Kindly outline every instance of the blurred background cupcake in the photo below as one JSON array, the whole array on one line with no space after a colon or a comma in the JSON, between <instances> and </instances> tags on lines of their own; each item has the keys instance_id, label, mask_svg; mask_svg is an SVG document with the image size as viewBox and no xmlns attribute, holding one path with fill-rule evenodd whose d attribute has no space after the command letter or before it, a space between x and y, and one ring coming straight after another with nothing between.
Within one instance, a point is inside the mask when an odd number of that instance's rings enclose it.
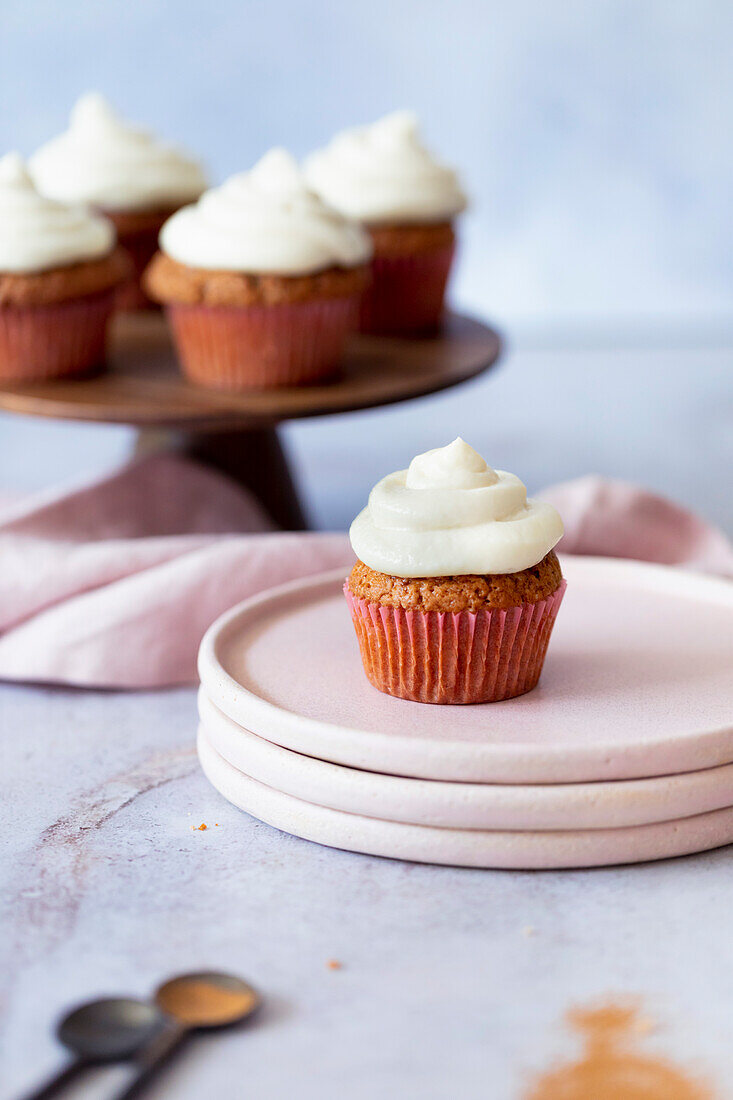
<instances>
[{"instance_id":1,"label":"blurred background cupcake","mask_svg":"<svg viewBox=\"0 0 733 1100\"><path fill-rule=\"evenodd\" d=\"M304 163L308 181L328 203L349 217L359 220L369 231L374 246L373 279L362 303L361 330L376 334L416 334L433 332L440 324L448 279L455 251L454 218L465 208L466 200L454 172L437 161L420 142L416 116L402 110L389 115L371 125L347 130L335 136L324 149L312 153Z\"/></svg>"},{"instance_id":2,"label":"blurred background cupcake","mask_svg":"<svg viewBox=\"0 0 733 1100\"><path fill-rule=\"evenodd\" d=\"M130 278L130 259L116 246L114 225L107 219L79 206L70 206L39 195L19 154L11 153L0 160L0 381L31 381L85 373L103 361L107 326L119 287Z\"/></svg>"},{"instance_id":3,"label":"blurred background cupcake","mask_svg":"<svg viewBox=\"0 0 733 1100\"><path fill-rule=\"evenodd\" d=\"M360 298L368 278L371 241L360 227L327 206L308 188L295 159L283 149L273 149L250 171L234 176L219 187L205 193L198 203L178 211L164 226L160 236L161 251L153 260L144 279L148 294L165 305L184 372L196 383L223 389L237 390L309 383L331 376L339 367L346 337L356 328Z\"/></svg>"},{"instance_id":4,"label":"blurred background cupcake","mask_svg":"<svg viewBox=\"0 0 733 1100\"><path fill-rule=\"evenodd\" d=\"M39 192L62 202L87 204L104 213L114 224L120 244L129 252L134 265L134 277L120 295L118 306L125 309L146 308L152 304L140 287L140 276L157 248L158 234L164 222L175 210L199 197L207 185L202 165L184 151L160 141L148 132L133 127L120 118L99 93L87 93L78 100L71 113L69 129L44 145L29 159L30 170Z\"/></svg>"}]
</instances>

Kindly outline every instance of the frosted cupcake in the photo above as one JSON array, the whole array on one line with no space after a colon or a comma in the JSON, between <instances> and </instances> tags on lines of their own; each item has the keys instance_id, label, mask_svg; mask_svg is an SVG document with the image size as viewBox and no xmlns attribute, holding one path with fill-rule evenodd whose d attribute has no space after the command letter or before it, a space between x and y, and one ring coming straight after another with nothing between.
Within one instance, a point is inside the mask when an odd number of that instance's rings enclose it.
<instances>
[{"instance_id":1,"label":"frosted cupcake","mask_svg":"<svg viewBox=\"0 0 733 1100\"><path fill-rule=\"evenodd\" d=\"M151 304L140 288L140 276L156 250L159 231L169 216L180 207L197 199L207 186L202 166L186 153L123 121L100 94L88 93L80 98L71 112L69 129L40 148L28 162L37 187L43 194L63 202L88 205L106 214L114 223L120 243L132 256L135 274L119 303L122 308L141 308Z\"/></svg>"},{"instance_id":2,"label":"frosted cupcake","mask_svg":"<svg viewBox=\"0 0 733 1100\"><path fill-rule=\"evenodd\" d=\"M103 361L107 325L118 288L129 278L130 268L126 255L116 247L114 226L104 217L42 197L36 191L21 157L13 152L0 160L0 378L4 381L31 381L86 373Z\"/></svg>"},{"instance_id":3,"label":"frosted cupcake","mask_svg":"<svg viewBox=\"0 0 733 1100\"><path fill-rule=\"evenodd\" d=\"M360 297L367 279L371 245L363 229L326 206L307 186L295 160L283 149L273 149L250 171L237 175L173 216L162 229L159 252L148 270L144 283L150 296L165 305L184 372L195 382L222 389L239 390L303 384L328 378L339 368L346 338L356 326Z\"/></svg>"},{"instance_id":4,"label":"frosted cupcake","mask_svg":"<svg viewBox=\"0 0 733 1100\"><path fill-rule=\"evenodd\" d=\"M345 586L366 675L379 691L417 702L466 704L499 701L529 692L538 682L551 633L566 585L553 549L563 534L562 520L551 505L527 498L524 484L512 474L494 470L460 437L448 446L417 456L407 469L388 475L372 489L368 505L353 522L349 536L358 559Z\"/></svg>"},{"instance_id":5,"label":"frosted cupcake","mask_svg":"<svg viewBox=\"0 0 733 1100\"><path fill-rule=\"evenodd\" d=\"M438 162L424 147L419 138L416 119L410 112L396 112L369 126L347 130L333 138L329 145L307 157L304 168L309 182L327 202L346 215L360 221L370 233L374 247L372 284L364 297L360 329L369 333L414 335L433 331L440 325L446 289L455 250L454 220L467 204L454 171Z\"/></svg>"}]
</instances>

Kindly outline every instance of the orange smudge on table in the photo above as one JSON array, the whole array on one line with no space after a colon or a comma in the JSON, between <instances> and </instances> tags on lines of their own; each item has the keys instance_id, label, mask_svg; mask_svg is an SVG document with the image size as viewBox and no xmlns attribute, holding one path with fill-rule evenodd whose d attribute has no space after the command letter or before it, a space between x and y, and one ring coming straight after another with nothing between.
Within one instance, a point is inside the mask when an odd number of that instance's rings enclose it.
<instances>
[{"instance_id":1,"label":"orange smudge on table","mask_svg":"<svg viewBox=\"0 0 733 1100\"><path fill-rule=\"evenodd\" d=\"M568 1014L568 1023L583 1035L585 1048L579 1060L551 1070L538 1079L526 1095L526 1100L714 1100L713 1093L661 1056L640 1054L634 1048L634 1042L651 1030L651 1021L639 1017L634 1006L610 1002L596 1007L572 1009Z\"/></svg>"}]
</instances>

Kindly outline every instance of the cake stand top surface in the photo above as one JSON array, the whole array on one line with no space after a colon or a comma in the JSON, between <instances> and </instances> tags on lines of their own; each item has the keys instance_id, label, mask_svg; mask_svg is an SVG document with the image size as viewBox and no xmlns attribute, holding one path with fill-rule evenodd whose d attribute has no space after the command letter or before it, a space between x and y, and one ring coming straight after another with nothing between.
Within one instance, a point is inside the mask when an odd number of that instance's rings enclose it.
<instances>
[{"instance_id":1,"label":"cake stand top surface","mask_svg":"<svg viewBox=\"0 0 733 1100\"><path fill-rule=\"evenodd\" d=\"M479 321L455 314L449 315L440 334L430 338L406 339L356 336L348 346L341 378L316 386L233 394L198 388L181 376L163 316L152 313L118 317L112 334L107 371L91 378L1 386L0 409L18 414L153 427L175 427L202 430L273 425L284 420L370 408L436 392L477 376L492 366L500 355L501 341L497 332Z\"/></svg>"}]
</instances>

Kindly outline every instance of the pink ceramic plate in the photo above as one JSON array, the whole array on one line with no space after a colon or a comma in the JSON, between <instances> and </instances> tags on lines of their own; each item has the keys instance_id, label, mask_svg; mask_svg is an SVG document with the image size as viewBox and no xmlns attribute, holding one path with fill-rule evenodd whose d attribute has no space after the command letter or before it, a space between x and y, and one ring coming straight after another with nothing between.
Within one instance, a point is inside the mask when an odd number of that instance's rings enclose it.
<instances>
[{"instance_id":1,"label":"pink ceramic plate","mask_svg":"<svg viewBox=\"0 0 733 1100\"><path fill-rule=\"evenodd\" d=\"M696 815L733 805L733 764L672 777L592 783L522 786L434 781L392 776L335 765L286 750L235 725L200 691L198 708L205 737L216 751L236 769L266 785L303 800L347 812L395 821L439 827L528 830L608 828L643 824Z\"/></svg>"},{"instance_id":2,"label":"pink ceramic plate","mask_svg":"<svg viewBox=\"0 0 733 1100\"><path fill-rule=\"evenodd\" d=\"M422 862L481 868L512 869L555 869L639 862L693 853L733 842L733 807L675 821L622 828L569 831L498 831L440 828L392 822L343 812L306 802L268 787L236 770L200 736L198 746L202 768L213 786L230 802L261 820L288 833L332 847L369 854Z\"/></svg>"},{"instance_id":3,"label":"pink ceramic plate","mask_svg":"<svg viewBox=\"0 0 733 1100\"><path fill-rule=\"evenodd\" d=\"M199 671L207 694L234 722L275 743L298 752L356 768L430 779L524 784L593 781L675 774L733 763L733 583L674 569L611 559L567 557L562 562L568 585L539 687L523 697L481 706L432 706L395 699L375 691L364 676L338 572L288 585L245 602L219 619L206 634L200 650Z\"/></svg>"}]
</instances>

